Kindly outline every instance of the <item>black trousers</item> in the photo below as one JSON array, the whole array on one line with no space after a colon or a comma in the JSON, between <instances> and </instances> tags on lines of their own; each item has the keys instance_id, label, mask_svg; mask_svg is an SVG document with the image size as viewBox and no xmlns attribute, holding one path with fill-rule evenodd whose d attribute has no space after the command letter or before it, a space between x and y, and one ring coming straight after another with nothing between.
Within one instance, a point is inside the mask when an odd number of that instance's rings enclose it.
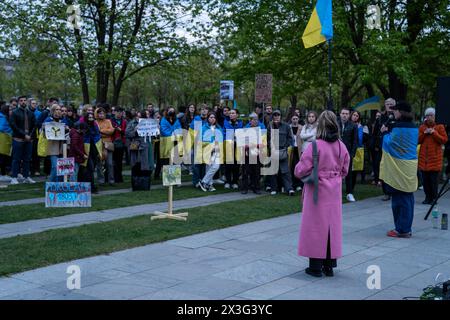
<instances>
[{"instance_id":1,"label":"black trousers","mask_svg":"<svg viewBox=\"0 0 450 320\"><path fill-rule=\"evenodd\" d=\"M290 170L292 182L292 186L295 190L298 186L303 187L303 185L300 179L297 178L294 173L295 169L295 167L298 163L300 159L298 149L298 147L294 147L292 153L291 161L290 166Z\"/></svg>"},{"instance_id":2,"label":"black trousers","mask_svg":"<svg viewBox=\"0 0 450 320\"><path fill-rule=\"evenodd\" d=\"M372 165L372 169L374 173L374 180L377 184L379 180L379 178L380 166L382 154L381 150L375 151L377 150L372 149L371 151Z\"/></svg>"},{"instance_id":3,"label":"black trousers","mask_svg":"<svg viewBox=\"0 0 450 320\"><path fill-rule=\"evenodd\" d=\"M438 194L439 172L437 171L422 171L423 186L426 197L426 200L432 201L436 198Z\"/></svg>"},{"instance_id":4,"label":"black trousers","mask_svg":"<svg viewBox=\"0 0 450 320\"><path fill-rule=\"evenodd\" d=\"M155 168L154 179L158 179L162 178L160 176L162 168L162 164L160 156L160 141L156 141L154 146L154 150Z\"/></svg>"},{"instance_id":5,"label":"black trousers","mask_svg":"<svg viewBox=\"0 0 450 320\"><path fill-rule=\"evenodd\" d=\"M335 268L337 265L337 260L331 258L330 233L328 235L327 250L326 259L310 258L309 259L309 268L315 271L321 271L323 266L324 267Z\"/></svg>"},{"instance_id":6,"label":"black trousers","mask_svg":"<svg viewBox=\"0 0 450 320\"><path fill-rule=\"evenodd\" d=\"M113 156L114 176L114 181L117 183L122 183L123 181L123 173L122 175L123 167L123 155L124 157L125 148L115 148L113 152Z\"/></svg>"},{"instance_id":7,"label":"black trousers","mask_svg":"<svg viewBox=\"0 0 450 320\"><path fill-rule=\"evenodd\" d=\"M29 175L34 175L35 173L40 172L40 157L39 157L37 152L38 144L38 140L36 139L33 140L32 153L32 158L30 172L31 174Z\"/></svg>"},{"instance_id":8,"label":"black trousers","mask_svg":"<svg viewBox=\"0 0 450 320\"><path fill-rule=\"evenodd\" d=\"M7 167L11 167L11 157L9 156L0 154L0 163L1 175L7 175Z\"/></svg>"},{"instance_id":9,"label":"black trousers","mask_svg":"<svg viewBox=\"0 0 450 320\"><path fill-rule=\"evenodd\" d=\"M349 170L348 169L348 174L345 179L346 187L346 193L348 194L352 194L354 189L353 178L353 174L352 169L353 159L350 159Z\"/></svg>"},{"instance_id":10,"label":"black trousers","mask_svg":"<svg viewBox=\"0 0 450 320\"><path fill-rule=\"evenodd\" d=\"M242 190L247 190L250 188L255 191L260 189L260 177L261 179L260 170L260 166L259 162L256 164L249 164L248 157L245 164L242 167Z\"/></svg>"},{"instance_id":11,"label":"black trousers","mask_svg":"<svg viewBox=\"0 0 450 320\"><path fill-rule=\"evenodd\" d=\"M235 159L235 164L227 164L225 165L225 169L226 183L233 184L238 184L239 176L240 165L236 163L236 161Z\"/></svg>"}]
</instances>

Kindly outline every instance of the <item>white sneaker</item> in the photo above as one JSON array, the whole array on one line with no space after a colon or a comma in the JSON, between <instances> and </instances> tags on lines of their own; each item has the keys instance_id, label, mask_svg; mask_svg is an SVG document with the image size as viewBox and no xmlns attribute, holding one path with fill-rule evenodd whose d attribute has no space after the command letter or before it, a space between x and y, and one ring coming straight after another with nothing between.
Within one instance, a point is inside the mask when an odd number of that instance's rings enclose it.
<instances>
[{"instance_id":1,"label":"white sneaker","mask_svg":"<svg viewBox=\"0 0 450 320\"><path fill-rule=\"evenodd\" d=\"M300 187L299 185L296 189L297 192L301 191L302 189L301 185Z\"/></svg>"},{"instance_id":2,"label":"white sneaker","mask_svg":"<svg viewBox=\"0 0 450 320\"><path fill-rule=\"evenodd\" d=\"M0 175L0 182L10 182L12 178L11 177L6 175L4 176Z\"/></svg>"},{"instance_id":3,"label":"white sneaker","mask_svg":"<svg viewBox=\"0 0 450 320\"><path fill-rule=\"evenodd\" d=\"M18 181L17 178L12 178L10 182L11 185L16 185L20 183Z\"/></svg>"},{"instance_id":4,"label":"white sneaker","mask_svg":"<svg viewBox=\"0 0 450 320\"><path fill-rule=\"evenodd\" d=\"M275 191L271 191L271 195L276 195L278 193Z\"/></svg>"},{"instance_id":5,"label":"white sneaker","mask_svg":"<svg viewBox=\"0 0 450 320\"><path fill-rule=\"evenodd\" d=\"M230 189L231 187L229 183L226 183L224 186L225 189Z\"/></svg>"},{"instance_id":6,"label":"white sneaker","mask_svg":"<svg viewBox=\"0 0 450 320\"><path fill-rule=\"evenodd\" d=\"M23 175L19 173L17 177L19 179L24 179Z\"/></svg>"},{"instance_id":7,"label":"white sneaker","mask_svg":"<svg viewBox=\"0 0 450 320\"><path fill-rule=\"evenodd\" d=\"M265 191L268 192L272 191L271 190L271 187L267 186L269 187L266 187Z\"/></svg>"},{"instance_id":8,"label":"white sneaker","mask_svg":"<svg viewBox=\"0 0 450 320\"><path fill-rule=\"evenodd\" d=\"M26 183L35 184L36 182L30 177L29 177L25 179L24 183Z\"/></svg>"},{"instance_id":9,"label":"white sneaker","mask_svg":"<svg viewBox=\"0 0 450 320\"><path fill-rule=\"evenodd\" d=\"M422 190L423 190L423 186L421 186L417 189Z\"/></svg>"},{"instance_id":10,"label":"white sneaker","mask_svg":"<svg viewBox=\"0 0 450 320\"><path fill-rule=\"evenodd\" d=\"M195 186L195 188L200 188L201 186L200 182L198 182Z\"/></svg>"},{"instance_id":11,"label":"white sneaker","mask_svg":"<svg viewBox=\"0 0 450 320\"><path fill-rule=\"evenodd\" d=\"M221 185L226 184L224 183L226 182L221 179L217 179L212 181L214 182L212 183L220 184Z\"/></svg>"},{"instance_id":12,"label":"white sneaker","mask_svg":"<svg viewBox=\"0 0 450 320\"><path fill-rule=\"evenodd\" d=\"M349 202L355 202L356 201L353 195L352 194L348 194L347 197L346 197Z\"/></svg>"},{"instance_id":13,"label":"white sneaker","mask_svg":"<svg viewBox=\"0 0 450 320\"><path fill-rule=\"evenodd\" d=\"M201 189L205 192L209 191L208 190L208 187L205 185L200 181L199 184Z\"/></svg>"},{"instance_id":14,"label":"white sneaker","mask_svg":"<svg viewBox=\"0 0 450 320\"><path fill-rule=\"evenodd\" d=\"M209 191L212 192L216 191L216 190L212 184L209 188Z\"/></svg>"},{"instance_id":15,"label":"white sneaker","mask_svg":"<svg viewBox=\"0 0 450 320\"><path fill-rule=\"evenodd\" d=\"M232 187L232 189L236 190L240 188L239 187L237 184L233 184Z\"/></svg>"}]
</instances>

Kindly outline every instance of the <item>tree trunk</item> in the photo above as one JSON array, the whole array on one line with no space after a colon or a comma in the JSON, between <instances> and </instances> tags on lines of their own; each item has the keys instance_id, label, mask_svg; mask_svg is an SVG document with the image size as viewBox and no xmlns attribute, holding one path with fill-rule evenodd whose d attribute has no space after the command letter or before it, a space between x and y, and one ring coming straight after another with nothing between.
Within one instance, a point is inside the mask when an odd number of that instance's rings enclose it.
<instances>
[{"instance_id":1,"label":"tree trunk","mask_svg":"<svg viewBox=\"0 0 450 320\"><path fill-rule=\"evenodd\" d=\"M407 85L402 82L398 76L393 70L389 70L388 74L389 84L389 90L391 97L398 101L399 100L406 100L407 94Z\"/></svg>"},{"instance_id":2,"label":"tree trunk","mask_svg":"<svg viewBox=\"0 0 450 320\"><path fill-rule=\"evenodd\" d=\"M74 33L77 44L78 49L77 50L77 61L80 77L80 83L82 91L83 97L83 104L88 104L90 103L89 92L87 76L85 62L84 53L82 48L82 44L81 37L79 29L74 28Z\"/></svg>"}]
</instances>

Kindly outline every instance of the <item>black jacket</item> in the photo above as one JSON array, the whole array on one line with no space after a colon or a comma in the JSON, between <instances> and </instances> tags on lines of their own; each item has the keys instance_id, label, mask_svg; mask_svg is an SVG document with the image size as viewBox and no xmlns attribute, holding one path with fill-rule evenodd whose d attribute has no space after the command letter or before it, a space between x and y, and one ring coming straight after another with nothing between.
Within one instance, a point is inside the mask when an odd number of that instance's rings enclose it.
<instances>
[{"instance_id":1,"label":"black jacket","mask_svg":"<svg viewBox=\"0 0 450 320\"><path fill-rule=\"evenodd\" d=\"M344 128L342 123L340 119L339 118L338 124L339 122L339 128L342 142L344 143L347 148L347 150L351 157L352 160L354 156L355 156L357 148L358 142L358 128L356 124L355 124L351 121L350 120L346 122Z\"/></svg>"},{"instance_id":2,"label":"black jacket","mask_svg":"<svg viewBox=\"0 0 450 320\"><path fill-rule=\"evenodd\" d=\"M10 118L10 125L13 132L13 138L25 139L25 135L28 135L32 137L36 137L35 136L34 132L36 128L36 121L34 113L27 108L17 107L13 112ZM25 132L25 111L28 118L28 133Z\"/></svg>"}]
</instances>

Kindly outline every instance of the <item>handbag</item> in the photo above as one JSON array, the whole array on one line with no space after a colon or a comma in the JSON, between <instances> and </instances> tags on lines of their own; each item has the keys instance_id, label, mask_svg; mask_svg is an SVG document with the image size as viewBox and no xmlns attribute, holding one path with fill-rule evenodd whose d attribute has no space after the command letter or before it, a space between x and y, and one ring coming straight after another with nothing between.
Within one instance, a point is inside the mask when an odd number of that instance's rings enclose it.
<instances>
[{"instance_id":1,"label":"handbag","mask_svg":"<svg viewBox=\"0 0 450 320\"><path fill-rule=\"evenodd\" d=\"M301 181L306 184L314 184L314 188L313 197L314 203L316 204L318 200L318 155L316 139L312 141L313 153L313 166L312 173L309 175L302 178Z\"/></svg>"},{"instance_id":2,"label":"handbag","mask_svg":"<svg viewBox=\"0 0 450 320\"><path fill-rule=\"evenodd\" d=\"M139 150L140 142L139 140L133 140L135 141L131 141L129 148L130 151L137 151Z\"/></svg>"},{"instance_id":3,"label":"handbag","mask_svg":"<svg viewBox=\"0 0 450 320\"><path fill-rule=\"evenodd\" d=\"M109 151L114 151L115 147L115 146L113 142L109 142L105 141L104 144L104 148Z\"/></svg>"}]
</instances>

